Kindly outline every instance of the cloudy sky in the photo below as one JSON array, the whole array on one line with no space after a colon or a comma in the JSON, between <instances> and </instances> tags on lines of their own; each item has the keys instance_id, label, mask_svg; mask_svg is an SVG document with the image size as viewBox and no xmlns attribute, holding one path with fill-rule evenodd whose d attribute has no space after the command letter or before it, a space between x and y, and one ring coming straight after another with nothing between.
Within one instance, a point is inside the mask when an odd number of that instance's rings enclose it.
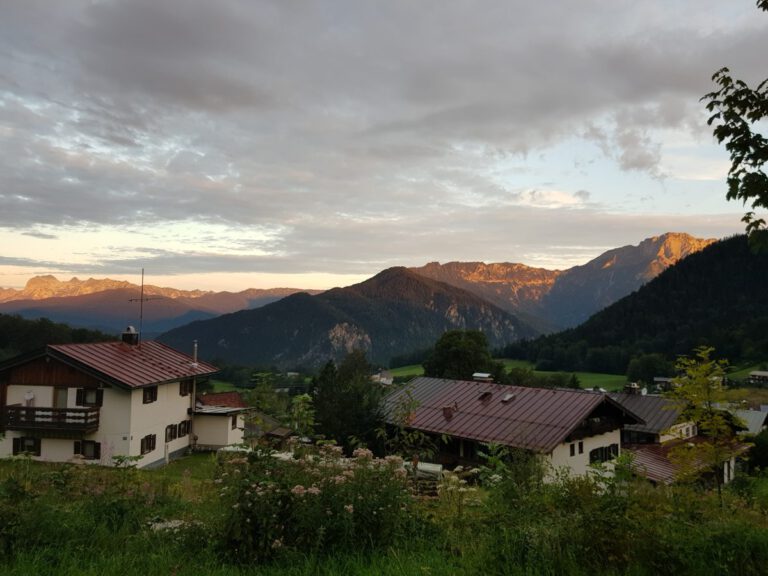
<instances>
[{"instance_id":1,"label":"cloudy sky","mask_svg":"<svg viewBox=\"0 0 768 576\"><path fill-rule=\"evenodd\" d=\"M298 0L0 0L0 287L19 287L35 274L138 279L143 266L151 283L187 288L228 289L275 286L326 287L351 284L390 266L454 260L509 261L555 269L580 264L608 249L672 230L704 237L720 237L741 231L742 205L725 201L726 152L714 142L700 97L713 88L710 77L722 65L753 85L768 74L768 14L758 11L753 0L547 0L305 2Z\"/></svg>"}]
</instances>

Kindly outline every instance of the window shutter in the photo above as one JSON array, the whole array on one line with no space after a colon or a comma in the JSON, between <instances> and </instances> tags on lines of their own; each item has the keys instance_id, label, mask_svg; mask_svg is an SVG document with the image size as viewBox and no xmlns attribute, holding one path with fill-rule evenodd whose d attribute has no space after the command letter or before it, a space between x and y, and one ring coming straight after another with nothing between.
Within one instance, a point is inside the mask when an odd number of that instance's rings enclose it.
<instances>
[{"instance_id":1,"label":"window shutter","mask_svg":"<svg viewBox=\"0 0 768 576\"><path fill-rule=\"evenodd\" d=\"M101 459L101 444L95 441L94 446L94 459L99 460Z\"/></svg>"},{"instance_id":2,"label":"window shutter","mask_svg":"<svg viewBox=\"0 0 768 576\"><path fill-rule=\"evenodd\" d=\"M81 441L75 441L74 444L74 454L77 455L81 455L82 453L82 446ZM79 389L78 392L80 392Z\"/></svg>"},{"instance_id":3,"label":"window shutter","mask_svg":"<svg viewBox=\"0 0 768 576\"><path fill-rule=\"evenodd\" d=\"M83 389L77 389L76 392L76 405L79 406L84 406L85 404L85 390Z\"/></svg>"},{"instance_id":4,"label":"window shutter","mask_svg":"<svg viewBox=\"0 0 768 576\"><path fill-rule=\"evenodd\" d=\"M101 407L103 404L103 389L98 389L96 392L96 406Z\"/></svg>"},{"instance_id":5,"label":"window shutter","mask_svg":"<svg viewBox=\"0 0 768 576\"><path fill-rule=\"evenodd\" d=\"M41 455L41 440L40 438L36 438L33 442L34 449L34 453L37 457Z\"/></svg>"},{"instance_id":6,"label":"window shutter","mask_svg":"<svg viewBox=\"0 0 768 576\"><path fill-rule=\"evenodd\" d=\"M13 455L15 455L19 454L20 450L21 442L20 438L14 436L13 441Z\"/></svg>"}]
</instances>

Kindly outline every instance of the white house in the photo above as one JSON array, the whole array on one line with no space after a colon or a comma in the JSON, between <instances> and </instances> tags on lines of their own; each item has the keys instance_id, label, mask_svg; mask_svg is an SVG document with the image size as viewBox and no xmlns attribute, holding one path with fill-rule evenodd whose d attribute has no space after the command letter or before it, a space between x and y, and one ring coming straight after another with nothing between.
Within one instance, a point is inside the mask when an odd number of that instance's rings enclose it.
<instances>
[{"instance_id":1,"label":"white house","mask_svg":"<svg viewBox=\"0 0 768 576\"><path fill-rule=\"evenodd\" d=\"M448 443L436 442L441 451L437 458L444 465L479 463L478 446L483 443L493 443L538 454L551 469L565 469L574 474L585 474L593 464L611 461L619 454L621 430L624 425L643 423L642 419L622 407L606 395L579 390L534 388L500 385L489 382L452 380L420 377L410 382L407 386L392 393L385 400L385 411L389 424L419 430L430 435L449 438ZM410 411L405 422L397 422L406 402Z\"/></svg>"},{"instance_id":2,"label":"white house","mask_svg":"<svg viewBox=\"0 0 768 576\"><path fill-rule=\"evenodd\" d=\"M0 363L0 426L4 435L0 441L0 457L23 453L43 461L68 461L76 458L111 466L119 456L137 457L137 467L157 466L186 451L195 441L198 425L212 444L220 440L221 446L242 441L242 425L233 430L231 414L201 423L196 420L195 385L219 370L215 367L154 341L139 342L138 335L129 328L120 341L83 344L48 345L42 352L26 354Z\"/></svg>"}]
</instances>

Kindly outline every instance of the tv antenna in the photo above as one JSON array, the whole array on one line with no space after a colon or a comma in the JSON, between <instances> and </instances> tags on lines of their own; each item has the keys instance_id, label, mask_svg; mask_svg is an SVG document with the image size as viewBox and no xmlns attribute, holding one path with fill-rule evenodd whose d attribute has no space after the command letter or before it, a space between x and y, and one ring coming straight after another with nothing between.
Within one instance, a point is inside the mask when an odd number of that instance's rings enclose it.
<instances>
[{"instance_id":1,"label":"tv antenna","mask_svg":"<svg viewBox=\"0 0 768 576\"><path fill-rule=\"evenodd\" d=\"M141 338L143 326L143 306L144 302L153 300L157 300L162 298L161 296L149 297L144 297L144 268L141 269L141 289L139 298L135 298L129 299L129 302L140 302L139 332L138 330L139 342L141 342Z\"/></svg>"}]
</instances>

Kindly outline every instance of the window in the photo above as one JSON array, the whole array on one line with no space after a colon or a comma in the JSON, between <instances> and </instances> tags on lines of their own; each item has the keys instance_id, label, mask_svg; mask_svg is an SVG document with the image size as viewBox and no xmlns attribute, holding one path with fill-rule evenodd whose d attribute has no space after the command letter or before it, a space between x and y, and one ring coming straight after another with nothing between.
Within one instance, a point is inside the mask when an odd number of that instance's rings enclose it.
<instances>
[{"instance_id":1,"label":"window","mask_svg":"<svg viewBox=\"0 0 768 576\"><path fill-rule=\"evenodd\" d=\"M589 455L590 460L590 464L600 463L610 461L619 455L619 448L618 444L610 444L612 445L597 448L591 451Z\"/></svg>"},{"instance_id":2,"label":"window","mask_svg":"<svg viewBox=\"0 0 768 576\"><path fill-rule=\"evenodd\" d=\"M103 403L103 389L80 388L76 392L76 406L91 406L100 407Z\"/></svg>"},{"instance_id":3,"label":"window","mask_svg":"<svg viewBox=\"0 0 768 576\"><path fill-rule=\"evenodd\" d=\"M19 437L13 439L13 455L26 454L34 456L41 456L41 439L29 437Z\"/></svg>"},{"instance_id":4,"label":"window","mask_svg":"<svg viewBox=\"0 0 768 576\"><path fill-rule=\"evenodd\" d=\"M99 442L91 441L87 441L74 441L74 454L83 456L87 460L101 460L101 446Z\"/></svg>"},{"instance_id":5,"label":"window","mask_svg":"<svg viewBox=\"0 0 768 576\"><path fill-rule=\"evenodd\" d=\"M178 426L175 424L171 424L166 427L165 434L165 442L169 442L176 439L178 436Z\"/></svg>"},{"instance_id":6,"label":"window","mask_svg":"<svg viewBox=\"0 0 768 576\"><path fill-rule=\"evenodd\" d=\"M151 434L146 436L141 439L140 452L142 455L154 451L156 447L156 434Z\"/></svg>"},{"instance_id":7,"label":"window","mask_svg":"<svg viewBox=\"0 0 768 576\"><path fill-rule=\"evenodd\" d=\"M572 443L570 445L570 455L571 457L575 456L575 445L576 444Z\"/></svg>"},{"instance_id":8,"label":"window","mask_svg":"<svg viewBox=\"0 0 768 576\"><path fill-rule=\"evenodd\" d=\"M578 444L578 452L579 454L583 454L584 450L583 441L579 441Z\"/></svg>"},{"instance_id":9,"label":"window","mask_svg":"<svg viewBox=\"0 0 768 576\"><path fill-rule=\"evenodd\" d=\"M187 396L191 394L193 386L193 380L184 380L179 383L179 392L180 396Z\"/></svg>"},{"instance_id":10,"label":"window","mask_svg":"<svg viewBox=\"0 0 768 576\"><path fill-rule=\"evenodd\" d=\"M178 437L180 438L188 435L191 430L191 420L184 420L178 424Z\"/></svg>"},{"instance_id":11,"label":"window","mask_svg":"<svg viewBox=\"0 0 768 576\"><path fill-rule=\"evenodd\" d=\"M151 386L143 389L143 403L148 404L157 401L158 393L158 386Z\"/></svg>"},{"instance_id":12,"label":"window","mask_svg":"<svg viewBox=\"0 0 768 576\"><path fill-rule=\"evenodd\" d=\"M238 417L237 414L233 414L231 417L231 429L233 430L237 428L237 421Z\"/></svg>"}]
</instances>

